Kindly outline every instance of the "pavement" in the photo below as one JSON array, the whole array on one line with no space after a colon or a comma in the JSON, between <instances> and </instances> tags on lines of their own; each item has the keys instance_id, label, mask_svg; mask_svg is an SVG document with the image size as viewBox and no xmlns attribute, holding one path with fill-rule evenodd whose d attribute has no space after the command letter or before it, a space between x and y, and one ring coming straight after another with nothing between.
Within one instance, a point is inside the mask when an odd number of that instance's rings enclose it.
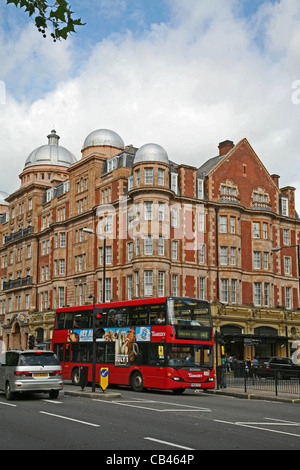
<instances>
[{"instance_id":1,"label":"pavement","mask_svg":"<svg viewBox=\"0 0 300 470\"><path fill-rule=\"evenodd\" d=\"M209 390L205 393L230 396L243 399L256 400L264 400L277 402L288 403L300 403L300 396L296 394L288 393L281 393L276 396L275 391L262 390L258 390L254 392L247 391L246 393L242 388L237 388L229 387L227 388Z\"/></svg>"},{"instance_id":2,"label":"pavement","mask_svg":"<svg viewBox=\"0 0 300 470\"><path fill-rule=\"evenodd\" d=\"M281 393L276 397L275 392L260 390L253 393L249 392L245 393L242 388L235 388L229 387L227 388L206 390L205 393L219 395L229 396L242 399L257 400L263 400L286 403L300 404L300 396L295 394ZM89 385L82 390L80 386L76 386L69 382L64 382L64 387L62 392L64 395L75 396L99 400L110 400L118 398L122 398L121 392L110 389L109 387L103 392L99 385L96 385L95 392L92 392L92 387ZM194 392L202 393L201 389Z\"/></svg>"}]
</instances>

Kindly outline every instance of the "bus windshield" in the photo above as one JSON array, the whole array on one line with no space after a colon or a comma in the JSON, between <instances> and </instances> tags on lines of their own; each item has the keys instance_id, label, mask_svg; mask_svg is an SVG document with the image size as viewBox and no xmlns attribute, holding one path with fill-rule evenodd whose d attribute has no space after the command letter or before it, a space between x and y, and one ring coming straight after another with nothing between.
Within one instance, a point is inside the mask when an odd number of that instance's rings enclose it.
<instances>
[{"instance_id":1,"label":"bus windshield","mask_svg":"<svg viewBox=\"0 0 300 470\"><path fill-rule=\"evenodd\" d=\"M198 300L190 299L168 299L168 308L170 320L170 324L176 324L196 326L211 326L211 322L209 304L206 302L202 302Z\"/></svg>"},{"instance_id":2,"label":"bus windshield","mask_svg":"<svg viewBox=\"0 0 300 470\"><path fill-rule=\"evenodd\" d=\"M207 368L212 366L212 357L209 346L195 345L184 345L175 343L168 345L167 365L171 367L205 367Z\"/></svg>"}]
</instances>

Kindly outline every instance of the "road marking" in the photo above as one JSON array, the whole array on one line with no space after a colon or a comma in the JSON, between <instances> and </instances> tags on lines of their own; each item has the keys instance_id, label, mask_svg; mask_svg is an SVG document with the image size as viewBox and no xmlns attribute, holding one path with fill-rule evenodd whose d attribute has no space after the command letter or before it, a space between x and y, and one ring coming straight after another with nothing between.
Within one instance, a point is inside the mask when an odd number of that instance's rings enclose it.
<instances>
[{"instance_id":1,"label":"road marking","mask_svg":"<svg viewBox=\"0 0 300 470\"><path fill-rule=\"evenodd\" d=\"M45 399L42 401L55 404L62 404L63 402L55 400L51 400Z\"/></svg>"},{"instance_id":2,"label":"road marking","mask_svg":"<svg viewBox=\"0 0 300 470\"><path fill-rule=\"evenodd\" d=\"M180 404L165 402L149 400L134 400L132 401L113 401L109 403L111 404L130 407L141 409L158 412L162 413L167 412L211 412L211 410L207 408L196 407L189 405ZM150 404L161 406L159 405L171 405L173 408L163 408L161 409L150 406L144 406L149 403ZM175 408L178 406L179 408Z\"/></svg>"},{"instance_id":3,"label":"road marking","mask_svg":"<svg viewBox=\"0 0 300 470\"><path fill-rule=\"evenodd\" d=\"M17 405L15 404L8 403L4 402L0 402L1 405L4 405L13 407L17 407Z\"/></svg>"},{"instance_id":4,"label":"road marking","mask_svg":"<svg viewBox=\"0 0 300 470\"><path fill-rule=\"evenodd\" d=\"M72 418L59 415L42 411L39 412L39 413L55 417L71 421L76 422L82 424L88 425L94 427L100 427L100 425L87 422L79 420Z\"/></svg>"},{"instance_id":5,"label":"road marking","mask_svg":"<svg viewBox=\"0 0 300 470\"><path fill-rule=\"evenodd\" d=\"M268 425L268 423L262 422L264 423L257 423L237 422L232 422L220 420L213 420L216 422L238 426L250 428L258 430L264 431L281 434L295 437L300 438L300 434L296 434L282 431L278 430L261 427L257 426L259 425L263 426ZM271 423L269 424L275 425L288 425L287 421L284 423ZM295 425L295 423L290 423L291 427ZM264 418L267 419L273 419L271 418Z\"/></svg>"},{"instance_id":6,"label":"road marking","mask_svg":"<svg viewBox=\"0 0 300 470\"><path fill-rule=\"evenodd\" d=\"M144 439L163 444L170 446L175 447L186 450L195 450L195 449L179 445L179 444L172 443L170 442L157 439L149 437L145 437Z\"/></svg>"}]
</instances>

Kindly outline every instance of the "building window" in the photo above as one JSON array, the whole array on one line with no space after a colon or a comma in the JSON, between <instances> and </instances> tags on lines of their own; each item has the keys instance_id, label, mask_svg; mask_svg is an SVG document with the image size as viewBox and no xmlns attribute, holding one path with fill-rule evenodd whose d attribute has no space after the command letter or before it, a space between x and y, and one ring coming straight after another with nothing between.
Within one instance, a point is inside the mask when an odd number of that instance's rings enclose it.
<instances>
[{"instance_id":1,"label":"building window","mask_svg":"<svg viewBox=\"0 0 300 470\"><path fill-rule=\"evenodd\" d=\"M105 301L108 302L111 300L111 278L106 278L105 281Z\"/></svg>"},{"instance_id":2,"label":"building window","mask_svg":"<svg viewBox=\"0 0 300 470\"><path fill-rule=\"evenodd\" d=\"M253 238L257 239L260 238L260 223L258 222L253 222L253 227L252 225L253 231Z\"/></svg>"},{"instance_id":3,"label":"building window","mask_svg":"<svg viewBox=\"0 0 300 470\"><path fill-rule=\"evenodd\" d=\"M255 282L254 285L254 305L256 306L260 306L262 305L262 301L261 296L262 295L261 288L261 283L257 282Z\"/></svg>"},{"instance_id":4,"label":"building window","mask_svg":"<svg viewBox=\"0 0 300 470\"><path fill-rule=\"evenodd\" d=\"M281 214L285 216L288 216L289 215L288 204L288 198L284 197L282 197L281 200Z\"/></svg>"},{"instance_id":5,"label":"building window","mask_svg":"<svg viewBox=\"0 0 300 470\"><path fill-rule=\"evenodd\" d=\"M231 300L232 304L236 304L237 302L237 281L236 279L232 279L231 282Z\"/></svg>"},{"instance_id":6,"label":"building window","mask_svg":"<svg viewBox=\"0 0 300 470\"><path fill-rule=\"evenodd\" d=\"M158 255L163 256L164 254L164 238L161 236L159 236L158 243Z\"/></svg>"},{"instance_id":7,"label":"building window","mask_svg":"<svg viewBox=\"0 0 300 470\"><path fill-rule=\"evenodd\" d=\"M270 305L270 284L268 283L264 283L264 303L265 307L269 307Z\"/></svg>"},{"instance_id":8,"label":"building window","mask_svg":"<svg viewBox=\"0 0 300 470\"><path fill-rule=\"evenodd\" d=\"M60 259L59 262L59 275L65 275L65 259Z\"/></svg>"},{"instance_id":9,"label":"building window","mask_svg":"<svg viewBox=\"0 0 300 470\"><path fill-rule=\"evenodd\" d=\"M65 303L65 294L64 287L60 287L58 288L59 290L59 308L63 307Z\"/></svg>"},{"instance_id":10,"label":"building window","mask_svg":"<svg viewBox=\"0 0 300 470\"><path fill-rule=\"evenodd\" d=\"M161 271L159 271L158 274L158 296L160 297L164 296L164 291L165 277L165 273Z\"/></svg>"},{"instance_id":11,"label":"building window","mask_svg":"<svg viewBox=\"0 0 300 470\"><path fill-rule=\"evenodd\" d=\"M253 257L253 268L256 269L261 269L261 253L259 252L254 252Z\"/></svg>"},{"instance_id":12,"label":"building window","mask_svg":"<svg viewBox=\"0 0 300 470\"><path fill-rule=\"evenodd\" d=\"M286 308L288 309L292 309L292 289L291 287L287 287L285 288L285 292Z\"/></svg>"},{"instance_id":13,"label":"building window","mask_svg":"<svg viewBox=\"0 0 300 470\"><path fill-rule=\"evenodd\" d=\"M221 233L227 233L227 216L221 216L219 217L220 229L219 228L220 232Z\"/></svg>"},{"instance_id":14,"label":"building window","mask_svg":"<svg viewBox=\"0 0 300 470\"><path fill-rule=\"evenodd\" d=\"M172 296L177 296L178 294L178 274L172 274Z\"/></svg>"},{"instance_id":15,"label":"building window","mask_svg":"<svg viewBox=\"0 0 300 470\"><path fill-rule=\"evenodd\" d=\"M144 254L147 255L152 255L153 253L153 242L152 235L145 235L144 242Z\"/></svg>"},{"instance_id":16,"label":"building window","mask_svg":"<svg viewBox=\"0 0 300 470\"><path fill-rule=\"evenodd\" d=\"M204 199L204 180L198 178L197 181L197 193L198 199Z\"/></svg>"},{"instance_id":17,"label":"building window","mask_svg":"<svg viewBox=\"0 0 300 470\"><path fill-rule=\"evenodd\" d=\"M204 244L200 244L199 247L199 263L204 264L205 262L205 246Z\"/></svg>"},{"instance_id":18,"label":"building window","mask_svg":"<svg viewBox=\"0 0 300 470\"><path fill-rule=\"evenodd\" d=\"M127 256L128 261L131 261L133 258L133 242L129 242L127 245L127 246L128 258Z\"/></svg>"},{"instance_id":19,"label":"building window","mask_svg":"<svg viewBox=\"0 0 300 470\"><path fill-rule=\"evenodd\" d=\"M221 302L226 303L228 303L228 279L221 279Z\"/></svg>"},{"instance_id":20,"label":"building window","mask_svg":"<svg viewBox=\"0 0 300 470\"><path fill-rule=\"evenodd\" d=\"M289 231L288 229L284 229L283 232L283 244L285 245L289 245L290 243L290 236Z\"/></svg>"},{"instance_id":21,"label":"building window","mask_svg":"<svg viewBox=\"0 0 300 470\"><path fill-rule=\"evenodd\" d=\"M171 189L176 195L178 192L178 174L176 173L172 173L171 176Z\"/></svg>"},{"instance_id":22,"label":"building window","mask_svg":"<svg viewBox=\"0 0 300 470\"><path fill-rule=\"evenodd\" d=\"M134 276L131 275L127 276L127 294L128 300L132 300L133 294L133 277Z\"/></svg>"},{"instance_id":23,"label":"building window","mask_svg":"<svg viewBox=\"0 0 300 470\"><path fill-rule=\"evenodd\" d=\"M163 186L164 184L164 176L165 172L164 170L159 168L158 171L158 185Z\"/></svg>"},{"instance_id":24,"label":"building window","mask_svg":"<svg viewBox=\"0 0 300 470\"><path fill-rule=\"evenodd\" d=\"M226 247L220 247L220 264L223 265L227 265L228 263L228 248Z\"/></svg>"},{"instance_id":25,"label":"building window","mask_svg":"<svg viewBox=\"0 0 300 470\"><path fill-rule=\"evenodd\" d=\"M139 296L139 273L137 270L135 273L135 294L138 299Z\"/></svg>"},{"instance_id":26,"label":"building window","mask_svg":"<svg viewBox=\"0 0 300 470\"><path fill-rule=\"evenodd\" d=\"M286 275L290 275L291 273L291 258L285 256L284 259L284 274Z\"/></svg>"},{"instance_id":27,"label":"building window","mask_svg":"<svg viewBox=\"0 0 300 470\"><path fill-rule=\"evenodd\" d=\"M144 272L144 295L147 296L152 296L153 294L153 271L148 270Z\"/></svg>"},{"instance_id":28,"label":"building window","mask_svg":"<svg viewBox=\"0 0 300 470\"><path fill-rule=\"evenodd\" d=\"M200 276L199 285L199 299L201 300L205 300L205 278L201 277Z\"/></svg>"},{"instance_id":29,"label":"building window","mask_svg":"<svg viewBox=\"0 0 300 470\"><path fill-rule=\"evenodd\" d=\"M165 204L163 203L159 203L158 206L158 220L160 221L164 221L164 216Z\"/></svg>"},{"instance_id":30,"label":"building window","mask_svg":"<svg viewBox=\"0 0 300 470\"><path fill-rule=\"evenodd\" d=\"M153 203L151 202L145 202L144 206L145 210L145 220L153 220Z\"/></svg>"},{"instance_id":31,"label":"building window","mask_svg":"<svg viewBox=\"0 0 300 470\"><path fill-rule=\"evenodd\" d=\"M145 184L153 184L153 168L145 168Z\"/></svg>"},{"instance_id":32,"label":"building window","mask_svg":"<svg viewBox=\"0 0 300 470\"><path fill-rule=\"evenodd\" d=\"M178 258L178 241L174 241L173 239L172 244L172 258L173 260L177 260Z\"/></svg>"}]
</instances>

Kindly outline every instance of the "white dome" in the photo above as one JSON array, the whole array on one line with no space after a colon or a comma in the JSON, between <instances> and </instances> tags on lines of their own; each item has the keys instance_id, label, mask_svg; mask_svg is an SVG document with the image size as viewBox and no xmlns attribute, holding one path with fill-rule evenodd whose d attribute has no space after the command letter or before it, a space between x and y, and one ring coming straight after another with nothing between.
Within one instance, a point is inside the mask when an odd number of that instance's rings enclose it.
<instances>
[{"instance_id":1,"label":"white dome","mask_svg":"<svg viewBox=\"0 0 300 470\"><path fill-rule=\"evenodd\" d=\"M48 135L48 145L44 145L32 151L26 160L25 164L25 168L32 166L39 165L56 165L68 167L77 161L74 155L69 151L65 148L59 145L58 141L60 138L56 133L56 131L52 130L50 135Z\"/></svg>"},{"instance_id":2,"label":"white dome","mask_svg":"<svg viewBox=\"0 0 300 470\"><path fill-rule=\"evenodd\" d=\"M8 193L1 191L0 192L0 205L7 205L8 207L9 203L6 201L5 200L9 195Z\"/></svg>"},{"instance_id":3,"label":"white dome","mask_svg":"<svg viewBox=\"0 0 300 470\"><path fill-rule=\"evenodd\" d=\"M152 143L148 143L140 147L135 156L134 163L137 163L149 161L154 161L169 164L168 154L167 153L164 148L157 144Z\"/></svg>"},{"instance_id":4,"label":"white dome","mask_svg":"<svg viewBox=\"0 0 300 470\"><path fill-rule=\"evenodd\" d=\"M86 138L83 145L82 150L88 147L93 146L109 146L119 148L123 150L125 146L123 139L119 135L113 131L108 129L99 129L90 133Z\"/></svg>"}]
</instances>

